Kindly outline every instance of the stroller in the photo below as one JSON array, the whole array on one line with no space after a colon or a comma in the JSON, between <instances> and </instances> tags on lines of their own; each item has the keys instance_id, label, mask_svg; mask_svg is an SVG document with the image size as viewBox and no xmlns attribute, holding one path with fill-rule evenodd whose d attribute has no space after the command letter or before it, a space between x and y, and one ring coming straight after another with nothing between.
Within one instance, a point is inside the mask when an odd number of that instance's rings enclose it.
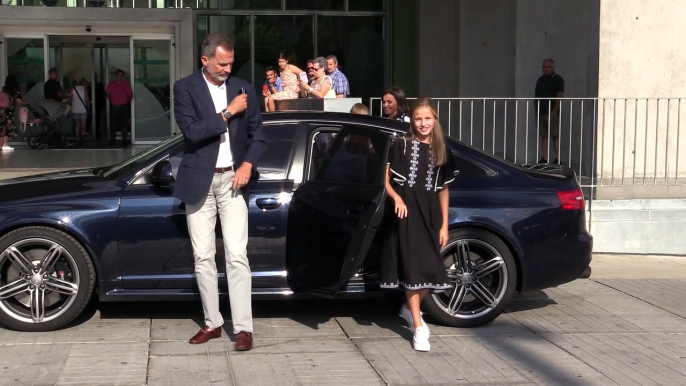
<instances>
[{"instance_id":1,"label":"stroller","mask_svg":"<svg viewBox=\"0 0 686 386\"><path fill-rule=\"evenodd\" d=\"M27 121L27 126L42 126L42 132L28 137L27 142L30 147L36 149L42 149L46 147L51 148L61 148L67 146L67 138L61 131L59 125L59 119L66 114L68 108L58 102L51 100L41 100L34 105L28 104L26 105L29 110L37 119Z\"/></svg>"}]
</instances>

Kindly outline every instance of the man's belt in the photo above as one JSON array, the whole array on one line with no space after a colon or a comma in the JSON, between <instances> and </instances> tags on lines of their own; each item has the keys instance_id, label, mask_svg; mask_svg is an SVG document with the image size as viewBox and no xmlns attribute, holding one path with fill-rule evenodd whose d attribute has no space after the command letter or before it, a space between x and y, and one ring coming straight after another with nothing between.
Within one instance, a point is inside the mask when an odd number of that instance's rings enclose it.
<instances>
[{"instance_id":1,"label":"man's belt","mask_svg":"<svg viewBox=\"0 0 686 386\"><path fill-rule=\"evenodd\" d=\"M233 166L229 166L229 167L216 168L214 169L214 173L216 173L220 174L226 172L230 172L234 171L234 167Z\"/></svg>"}]
</instances>

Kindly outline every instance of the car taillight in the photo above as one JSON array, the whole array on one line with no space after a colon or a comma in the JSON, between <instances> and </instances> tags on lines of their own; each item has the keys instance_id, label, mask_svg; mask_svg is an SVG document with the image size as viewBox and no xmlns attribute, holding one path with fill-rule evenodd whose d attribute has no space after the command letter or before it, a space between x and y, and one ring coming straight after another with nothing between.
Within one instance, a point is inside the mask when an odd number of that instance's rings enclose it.
<instances>
[{"instance_id":1,"label":"car taillight","mask_svg":"<svg viewBox=\"0 0 686 386\"><path fill-rule=\"evenodd\" d=\"M568 191L561 191L557 192L557 194L561 204L563 210L584 210L585 206L584 198L582 192L579 188L578 190Z\"/></svg>"}]
</instances>

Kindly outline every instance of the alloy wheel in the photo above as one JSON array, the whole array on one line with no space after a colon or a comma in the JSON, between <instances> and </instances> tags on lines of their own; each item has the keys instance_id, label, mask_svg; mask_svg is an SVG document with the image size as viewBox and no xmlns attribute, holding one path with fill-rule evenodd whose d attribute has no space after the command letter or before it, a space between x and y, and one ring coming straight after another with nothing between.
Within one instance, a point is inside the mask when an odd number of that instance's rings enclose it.
<instances>
[{"instance_id":1,"label":"alloy wheel","mask_svg":"<svg viewBox=\"0 0 686 386\"><path fill-rule=\"evenodd\" d=\"M453 286L452 290L432 295L436 303L442 311L456 318L465 319L477 318L486 314L501 303L507 292L509 277L505 261L496 248L488 242L477 239L459 239L451 242L442 250L442 255L449 279Z\"/></svg>"},{"instance_id":2,"label":"alloy wheel","mask_svg":"<svg viewBox=\"0 0 686 386\"><path fill-rule=\"evenodd\" d=\"M63 246L53 240L45 238L34 237L21 240L12 244L0 253L0 309L10 317L24 323L42 323L57 319L66 312L73 304L79 292L80 274L76 261L70 252Z\"/></svg>"}]
</instances>

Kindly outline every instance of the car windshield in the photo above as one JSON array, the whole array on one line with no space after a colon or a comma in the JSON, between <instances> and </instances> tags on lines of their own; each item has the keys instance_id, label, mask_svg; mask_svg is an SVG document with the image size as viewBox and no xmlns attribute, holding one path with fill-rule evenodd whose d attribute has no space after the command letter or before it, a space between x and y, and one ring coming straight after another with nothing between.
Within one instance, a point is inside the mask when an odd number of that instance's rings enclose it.
<instances>
[{"instance_id":1,"label":"car windshield","mask_svg":"<svg viewBox=\"0 0 686 386\"><path fill-rule=\"evenodd\" d=\"M130 169L130 168L145 164L152 159L175 146L182 140L182 136L174 136L128 159L127 159L120 163L98 170L102 175L104 177L110 177Z\"/></svg>"}]
</instances>

